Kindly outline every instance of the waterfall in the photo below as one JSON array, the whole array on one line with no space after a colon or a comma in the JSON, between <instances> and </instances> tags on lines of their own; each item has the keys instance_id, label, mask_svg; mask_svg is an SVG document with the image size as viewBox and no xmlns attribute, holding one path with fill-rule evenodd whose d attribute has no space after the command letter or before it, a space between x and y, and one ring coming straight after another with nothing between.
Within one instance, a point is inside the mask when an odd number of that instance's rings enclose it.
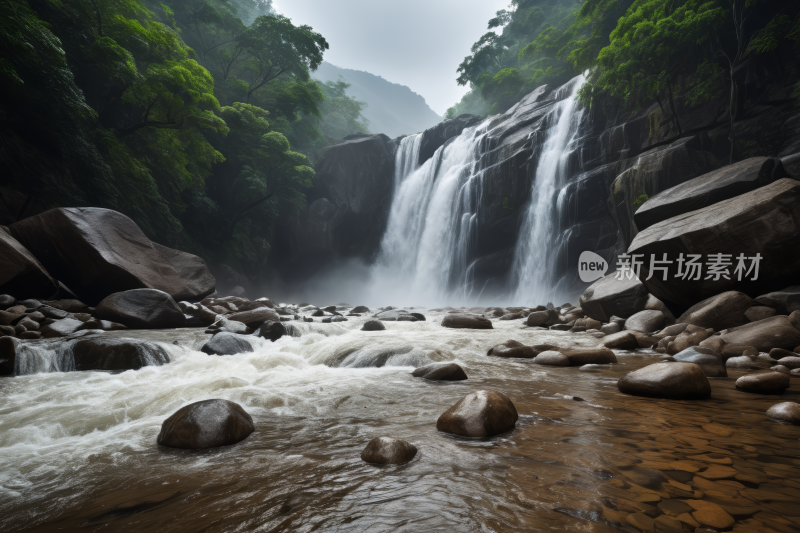
<instances>
[{"instance_id":1,"label":"waterfall","mask_svg":"<svg viewBox=\"0 0 800 533\"><path fill-rule=\"evenodd\" d=\"M520 304L540 304L561 298L569 298L567 294L561 294L556 285L557 276L556 267L559 239L562 229L559 223L566 205L566 181L570 176L568 163L573 150L573 143L578 137L583 110L577 104L577 93L585 80L584 76L578 76L558 90L570 95L557 95L558 102L545 119L554 124L549 129L537 164L531 197L525 213L514 253L514 261L512 269L512 280L514 288L514 301Z\"/></svg>"}]
</instances>

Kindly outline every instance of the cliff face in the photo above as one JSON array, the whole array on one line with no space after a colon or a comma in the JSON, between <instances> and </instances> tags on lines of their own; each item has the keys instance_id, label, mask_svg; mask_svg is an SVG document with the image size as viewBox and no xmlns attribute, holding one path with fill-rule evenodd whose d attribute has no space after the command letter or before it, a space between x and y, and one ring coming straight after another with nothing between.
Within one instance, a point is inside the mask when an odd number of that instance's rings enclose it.
<instances>
[{"instance_id":1,"label":"cliff face","mask_svg":"<svg viewBox=\"0 0 800 533\"><path fill-rule=\"evenodd\" d=\"M639 232L633 217L644 199L728 164L730 148L725 103L715 102L688 109L680 97L676 99L681 132L667 112L666 118L657 104L636 113L608 102L582 111L579 131L565 156L561 187L565 187L559 199L558 242L556 262L557 284L567 293L579 295L588 285L580 281L575 266L581 251L595 251L613 266L619 253L624 253ZM542 85L506 113L493 117L482 126L487 129L474 155L478 178L474 184L479 200L476 219L476 239L469 258L476 286L507 289L516 244L544 144L555 121L550 113L559 100L570 96L567 91ZM350 138L330 148L318 166L317 184L305 212L291 225L290 264L355 257L370 261L376 256L390 208L395 152L399 141L380 135ZM736 124L736 161L758 156L779 157L788 176L796 176L800 166L800 104L791 96L800 74L792 62L784 62L782 69L753 64L740 90L743 95ZM473 116L462 116L424 131L419 156L421 164L465 128L478 122Z\"/></svg>"}]
</instances>

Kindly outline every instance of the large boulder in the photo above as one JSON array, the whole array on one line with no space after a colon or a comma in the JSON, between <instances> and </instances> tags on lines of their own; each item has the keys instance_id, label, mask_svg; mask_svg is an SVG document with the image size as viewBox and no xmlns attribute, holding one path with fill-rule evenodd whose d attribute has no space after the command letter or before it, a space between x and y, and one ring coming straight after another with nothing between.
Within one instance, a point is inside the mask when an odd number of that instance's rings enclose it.
<instances>
[{"instance_id":1,"label":"large boulder","mask_svg":"<svg viewBox=\"0 0 800 533\"><path fill-rule=\"evenodd\" d=\"M509 398L501 393L489 390L478 390L467 395L442 414L437 421L437 430L453 434L470 437L491 437L512 430L515 426L518 419L518 414L515 407Z\"/></svg>"},{"instance_id":2,"label":"large boulder","mask_svg":"<svg viewBox=\"0 0 800 533\"><path fill-rule=\"evenodd\" d=\"M687 323L706 328L712 328L716 330L726 329L746 324L750 321L745 314L747 310L756 305L755 301L744 293L736 291L727 291L704 300L692 306L677 319L678 323Z\"/></svg>"},{"instance_id":3,"label":"large boulder","mask_svg":"<svg viewBox=\"0 0 800 533\"><path fill-rule=\"evenodd\" d=\"M449 314L443 318L441 325L448 328L479 329L494 329L491 320L480 316L465 314Z\"/></svg>"},{"instance_id":4,"label":"large boulder","mask_svg":"<svg viewBox=\"0 0 800 533\"><path fill-rule=\"evenodd\" d=\"M637 228L641 231L657 223L679 215L700 209L711 205L752 191L787 176L779 159L767 157L753 157L724 167L687 181L665 190L648 199L635 213L634 218Z\"/></svg>"},{"instance_id":5,"label":"large boulder","mask_svg":"<svg viewBox=\"0 0 800 533\"><path fill-rule=\"evenodd\" d=\"M9 234L5 226L0 226L0 294L5 294L19 298L31 297L36 298L47 298L53 295L58 289L58 285L45 268L30 251Z\"/></svg>"},{"instance_id":6,"label":"large boulder","mask_svg":"<svg viewBox=\"0 0 800 533\"><path fill-rule=\"evenodd\" d=\"M379 464L403 464L412 460L415 456L417 452L417 448L406 441L401 439L390 437L377 437L369 442L362 452L360 456L362 460L368 463Z\"/></svg>"},{"instance_id":7,"label":"large boulder","mask_svg":"<svg viewBox=\"0 0 800 533\"><path fill-rule=\"evenodd\" d=\"M800 266L800 247L796 245L800 237L800 181L784 178L749 193L662 221L640 232L627 250L629 254L642 254L644 258L641 275L648 290L662 300L690 307L701 300L726 291L738 291L754 296L785 287L795 280ZM699 280L692 276L677 276L679 255L700 254L706 261L714 254L728 254L731 264L728 277L710 278L705 270ZM739 253L752 258L757 252L761 256L758 278L754 280L754 272L745 275L751 261L745 261L745 272L735 273ZM660 259L665 253L668 259L666 282L661 271L649 278L650 256Z\"/></svg>"},{"instance_id":8,"label":"large boulder","mask_svg":"<svg viewBox=\"0 0 800 533\"><path fill-rule=\"evenodd\" d=\"M111 294L133 289L148 288L160 290L179 300L197 300L214 291L215 281L203 260L196 256L153 243L130 218L115 211L98 208L57 208L22 220L9 226L10 233L38 259L51 275L63 282L85 302L94 304Z\"/></svg>"},{"instance_id":9,"label":"large boulder","mask_svg":"<svg viewBox=\"0 0 800 533\"><path fill-rule=\"evenodd\" d=\"M703 371L707 377L727 377L727 371L722 359L711 349L699 347L690 347L678 353L673 356L676 361L683 362L693 363L699 366Z\"/></svg>"},{"instance_id":10,"label":"large boulder","mask_svg":"<svg viewBox=\"0 0 800 533\"><path fill-rule=\"evenodd\" d=\"M667 321L667 317L663 312L654 310L644 310L636 313L627 319L625 323L625 329L638 331L646 333L652 333L656 331L661 330Z\"/></svg>"},{"instance_id":11,"label":"large boulder","mask_svg":"<svg viewBox=\"0 0 800 533\"><path fill-rule=\"evenodd\" d=\"M162 291L154 289L135 289L113 294L103 299L97 307L94 314L97 318L122 324L133 329L163 329L184 327L186 319L181 309L170 295Z\"/></svg>"},{"instance_id":12,"label":"large boulder","mask_svg":"<svg viewBox=\"0 0 800 533\"><path fill-rule=\"evenodd\" d=\"M361 329L363 331L382 331L386 329L384 324L379 320L369 320L365 322Z\"/></svg>"},{"instance_id":13,"label":"large boulder","mask_svg":"<svg viewBox=\"0 0 800 533\"><path fill-rule=\"evenodd\" d=\"M465 128L479 124L482 120L480 117L468 114L463 114L453 119L444 120L435 126L424 131L420 143L418 164L422 164L433 156L436 151L450 139L459 136Z\"/></svg>"},{"instance_id":14,"label":"large boulder","mask_svg":"<svg viewBox=\"0 0 800 533\"><path fill-rule=\"evenodd\" d=\"M226 400L216 399L197 402L183 407L163 422L157 441L159 445L175 448L190 449L199 449L230 445L242 441L255 430L252 418L239 404Z\"/></svg>"},{"instance_id":15,"label":"large boulder","mask_svg":"<svg viewBox=\"0 0 800 533\"><path fill-rule=\"evenodd\" d=\"M596 281L584 291L579 300L579 305L583 310L586 316L605 323L609 322L612 316L627 318L644 309L649 297L648 292L643 283L635 278L629 279L625 276L618 280L616 272L605 276Z\"/></svg>"},{"instance_id":16,"label":"large boulder","mask_svg":"<svg viewBox=\"0 0 800 533\"><path fill-rule=\"evenodd\" d=\"M469 379L462 367L455 363L436 363L415 369L412 373L412 377L419 377L430 380L447 381L459 381Z\"/></svg>"},{"instance_id":17,"label":"large boulder","mask_svg":"<svg viewBox=\"0 0 800 533\"><path fill-rule=\"evenodd\" d=\"M774 316L769 318L727 330L720 337L726 344L751 346L762 352L768 352L774 348L781 348L789 350L800 344L800 332L786 316Z\"/></svg>"},{"instance_id":18,"label":"large boulder","mask_svg":"<svg viewBox=\"0 0 800 533\"><path fill-rule=\"evenodd\" d=\"M530 359L536 357L537 353L532 347L526 346L518 341L513 340L509 340L505 342L492 347L487 351L487 355L503 358L523 358Z\"/></svg>"},{"instance_id":19,"label":"large boulder","mask_svg":"<svg viewBox=\"0 0 800 533\"><path fill-rule=\"evenodd\" d=\"M242 335L229 332L220 332L213 336L201 349L202 352L211 355L234 355L242 353L249 353L254 351L252 344Z\"/></svg>"},{"instance_id":20,"label":"large boulder","mask_svg":"<svg viewBox=\"0 0 800 533\"><path fill-rule=\"evenodd\" d=\"M768 372L770 373L753 374L740 377L735 383L736 388L747 392L764 393L768 394L773 393L781 393L790 387L791 380L790 376L776 372Z\"/></svg>"},{"instance_id":21,"label":"large boulder","mask_svg":"<svg viewBox=\"0 0 800 533\"><path fill-rule=\"evenodd\" d=\"M682 400L704 399L711 395L711 386L703 370L697 364L682 362L672 362L670 363L655 363L630 373L619 380L617 385L619 390L624 393L633 395Z\"/></svg>"},{"instance_id":22,"label":"large boulder","mask_svg":"<svg viewBox=\"0 0 800 533\"><path fill-rule=\"evenodd\" d=\"M793 402L782 402L774 405L769 408L766 413L769 418L793 424L800 425L800 404Z\"/></svg>"},{"instance_id":23,"label":"large boulder","mask_svg":"<svg viewBox=\"0 0 800 533\"><path fill-rule=\"evenodd\" d=\"M254 335L262 338L271 340L273 343L288 333L286 325L282 322L278 321L267 321L262 324L254 334Z\"/></svg>"},{"instance_id":24,"label":"large boulder","mask_svg":"<svg viewBox=\"0 0 800 533\"><path fill-rule=\"evenodd\" d=\"M79 340L72 347L75 369L79 371L98 370L137 370L145 366L158 366L169 363L170 359L163 347L156 343L138 339L122 338L93 337Z\"/></svg>"},{"instance_id":25,"label":"large boulder","mask_svg":"<svg viewBox=\"0 0 800 533\"><path fill-rule=\"evenodd\" d=\"M758 296L755 300L758 304L775 309L778 314L788 315L795 311L800 310L800 285L796 285L777 291Z\"/></svg>"}]
</instances>

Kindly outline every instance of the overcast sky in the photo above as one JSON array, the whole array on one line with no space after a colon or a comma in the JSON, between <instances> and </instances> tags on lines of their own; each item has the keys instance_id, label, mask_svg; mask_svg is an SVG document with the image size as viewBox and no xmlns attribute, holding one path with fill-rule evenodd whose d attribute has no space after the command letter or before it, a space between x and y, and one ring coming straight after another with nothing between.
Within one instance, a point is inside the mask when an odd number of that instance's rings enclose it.
<instances>
[{"instance_id":1,"label":"overcast sky","mask_svg":"<svg viewBox=\"0 0 800 533\"><path fill-rule=\"evenodd\" d=\"M506 8L511 0L275 0L274 4L280 13L290 18L295 25L308 24L326 38L330 46L325 56L326 60L340 67L366 71L407 86L424 97L431 108L440 115L459 100L468 89L456 84L456 70L474 42L487 31L487 23L497 10Z\"/></svg>"}]
</instances>

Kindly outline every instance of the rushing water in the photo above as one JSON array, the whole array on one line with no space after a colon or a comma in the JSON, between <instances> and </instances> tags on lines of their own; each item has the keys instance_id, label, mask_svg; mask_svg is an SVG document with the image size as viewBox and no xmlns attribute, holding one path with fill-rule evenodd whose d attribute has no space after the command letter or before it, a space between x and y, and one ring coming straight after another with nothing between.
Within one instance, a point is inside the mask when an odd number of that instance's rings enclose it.
<instances>
[{"instance_id":1,"label":"rushing water","mask_svg":"<svg viewBox=\"0 0 800 533\"><path fill-rule=\"evenodd\" d=\"M512 338L528 344L594 345L598 340L589 335L524 329L518 321L495 321L495 330L469 331L441 328L441 313L426 311L428 322L389 322L383 332L360 332L365 316L340 324L300 323L301 337L285 337L276 342L258 341L255 352L231 356L209 356L197 351L207 337L201 330L123 333L163 343L173 362L126 372L50 372L0 379L0 531L351 531L355 532L424 531L618 531L631 515L662 516L657 503L704 499L726 506L746 531L794 531L800 524L800 428L768 421L763 412L776 401L799 399L797 382L781 397L741 393L732 386L736 376L712 379L713 397L704 401L671 401L624 396L614 386L621 375L658 359L655 353L619 353L620 364L585 368L540 367L529 361L487 358L486 348ZM184 405L213 397L239 402L253 417L257 431L237 445L203 451L172 450L155 445L161 422ZM488 388L508 394L521 414L515 431L490 439L464 439L435 431L436 418L468 392ZM420 450L408 465L379 467L363 463L358 456L370 438L385 435L407 439ZM461 363L470 379L464 382L436 383L410 377L412 367L435 360ZM715 463L730 468L717 478L702 472Z\"/></svg>"},{"instance_id":2,"label":"rushing water","mask_svg":"<svg viewBox=\"0 0 800 533\"><path fill-rule=\"evenodd\" d=\"M515 301L525 305L536 305L548 301L566 301L571 295L558 293L555 281L560 273L556 273L557 243L562 230L559 226L564 206L564 202L568 164L581 123L582 110L577 101L577 93L585 80L584 76L579 76L557 90L563 94L557 95L557 103L547 117L548 122L553 124L543 145L537 166L531 198L525 213L514 254L513 279L515 290Z\"/></svg>"}]
</instances>

